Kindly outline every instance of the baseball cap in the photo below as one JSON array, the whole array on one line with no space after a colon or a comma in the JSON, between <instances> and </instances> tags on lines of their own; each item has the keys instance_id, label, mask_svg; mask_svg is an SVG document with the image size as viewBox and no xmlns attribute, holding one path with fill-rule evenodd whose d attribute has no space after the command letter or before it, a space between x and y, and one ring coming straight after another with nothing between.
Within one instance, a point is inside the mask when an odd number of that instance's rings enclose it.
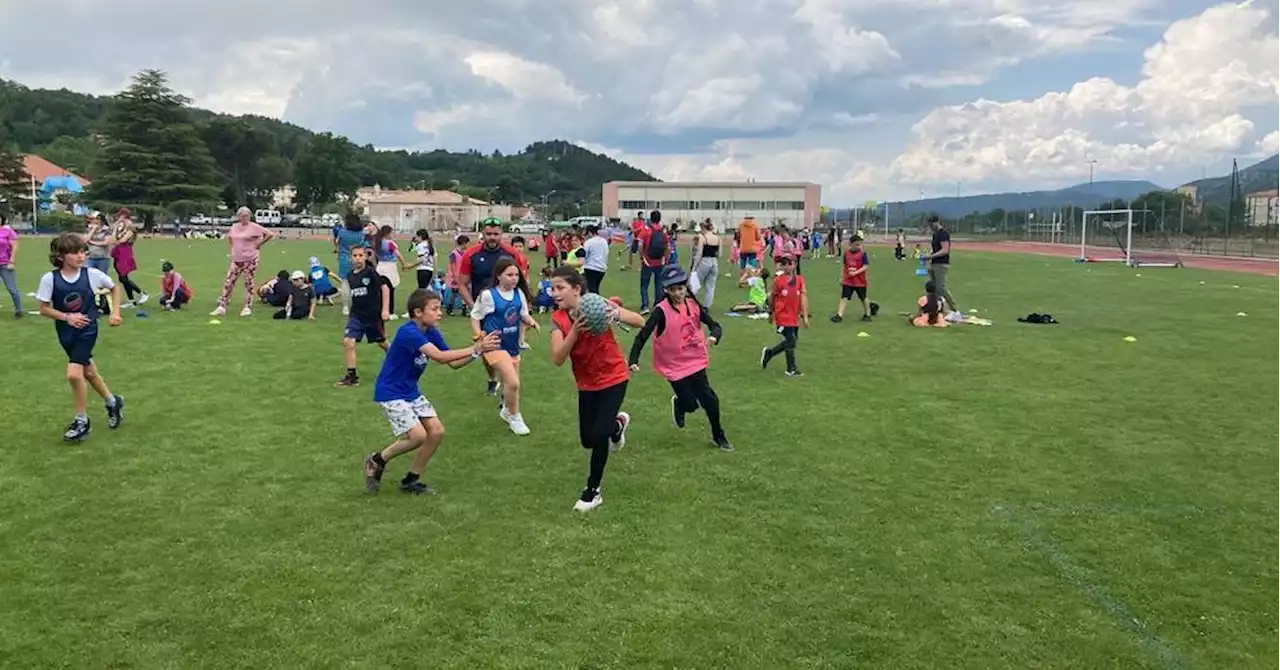
<instances>
[{"instance_id":1,"label":"baseball cap","mask_svg":"<svg viewBox=\"0 0 1280 670\"><path fill-rule=\"evenodd\" d=\"M293 280L301 279L305 279L307 275L299 270L294 270L290 275L290 279Z\"/></svg>"},{"instance_id":2,"label":"baseball cap","mask_svg":"<svg viewBox=\"0 0 1280 670\"><path fill-rule=\"evenodd\" d=\"M668 265L662 271L660 275L660 284L663 289L676 285L688 282L688 275L681 266L675 265Z\"/></svg>"}]
</instances>

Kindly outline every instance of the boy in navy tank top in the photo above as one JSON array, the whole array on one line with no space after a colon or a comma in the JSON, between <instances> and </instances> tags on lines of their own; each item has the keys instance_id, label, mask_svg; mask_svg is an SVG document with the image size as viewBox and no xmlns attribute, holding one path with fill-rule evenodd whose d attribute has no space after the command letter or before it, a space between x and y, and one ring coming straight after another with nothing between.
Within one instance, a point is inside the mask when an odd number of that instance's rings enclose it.
<instances>
[{"instance_id":1,"label":"boy in navy tank top","mask_svg":"<svg viewBox=\"0 0 1280 670\"><path fill-rule=\"evenodd\" d=\"M91 386L105 400L109 429L118 428L123 418L124 398L112 393L101 376L92 356L98 333L99 311L95 296L100 289L111 290L111 311L108 321L111 326L121 326L120 306L120 288L104 273L94 268L85 267L88 248L83 238L73 233L63 233L50 243L50 260L55 269L42 277L36 293L41 315L54 320L58 340L68 357L66 377L72 389L75 407L75 417L64 433L64 441L77 442L90 434L91 422L87 415L87 386Z\"/></svg>"}]
</instances>

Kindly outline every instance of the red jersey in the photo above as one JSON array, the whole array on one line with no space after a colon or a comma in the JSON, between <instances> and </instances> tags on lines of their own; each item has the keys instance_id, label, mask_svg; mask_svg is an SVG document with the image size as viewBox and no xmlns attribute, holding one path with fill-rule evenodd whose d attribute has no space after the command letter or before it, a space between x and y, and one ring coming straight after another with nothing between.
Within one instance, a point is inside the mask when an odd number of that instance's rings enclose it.
<instances>
[{"instance_id":1,"label":"red jersey","mask_svg":"<svg viewBox=\"0 0 1280 670\"><path fill-rule=\"evenodd\" d=\"M867 266L869 260L866 251L861 249L857 251L848 250L844 253L843 260L842 285L853 287L867 287L867 280L866 271L861 272L855 276L851 276L851 273Z\"/></svg>"},{"instance_id":2,"label":"red jersey","mask_svg":"<svg viewBox=\"0 0 1280 670\"><path fill-rule=\"evenodd\" d=\"M799 320L801 305L801 294L805 292L805 281L803 276L797 275L788 276L784 275L775 278L770 301L774 324L783 327L795 327L800 325Z\"/></svg>"},{"instance_id":3,"label":"red jersey","mask_svg":"<svg viewBox=\"0 0 1280 670\"><path fill-rule=\"evenodd\" d=\"M611 329L607 329L602 335L595 335L585 332L580 332L570 352L569 356L577 387L581 391L596 391L611 387L629 379L629 368ZM567 336L573 328L573 322L567 310L560 309L552 313L552 326Z\"/></svg>"},{"instance_id":4,"label":"red jersey","mask_svg":"<svg viewBox=\"0 0 1280 670\"><path fill-rule=\"evenodd\" d=\"M642 258L642 264L647 267L658 268L664 267L667 263L670 252L671 240L669 234L659 226L645 224L638 233L639 245L639 252ZM667 236L667 240L668 252L659 259L650 258L648 255L648 247L653 234L660 232Z\"/></svg>"},{"instance_id":5,"label":"red jersey","mask_svg":"<svg viewBox=\"0 0 1280 670\"><path fill-rule=\"evenodd\" d=\"M558 251L556 243L556 236L552 233L548 233L543 236L544 242L545 255L550 256L558 256Z\"/></svg>"}]
</instances>

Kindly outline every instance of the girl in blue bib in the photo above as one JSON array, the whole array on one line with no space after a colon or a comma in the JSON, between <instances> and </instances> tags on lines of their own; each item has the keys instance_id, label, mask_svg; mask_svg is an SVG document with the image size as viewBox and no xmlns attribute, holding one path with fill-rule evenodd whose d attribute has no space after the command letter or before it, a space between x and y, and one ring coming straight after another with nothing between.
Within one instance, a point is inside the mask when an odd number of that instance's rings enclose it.
<instances>
[{"instance_id":1,"label":"girl in blue bib","mask_svg":"<svg viewBox=\"0 0 1280 670\"><path fill-rule=\"evenodd\" d=\"M500 349L484 354L485 359L495 374L500 384L503 399L499 415L516 435L528 435L530 430L521 415L519 405L520 332L522 324L537 331L541 327L530 315L527 283L515 261L505 255L496 262L493 273L493 286L478 294L471 312L473 334L477 340L489 333L498 333L500 341Z\"/></svg>"}]
</instances>

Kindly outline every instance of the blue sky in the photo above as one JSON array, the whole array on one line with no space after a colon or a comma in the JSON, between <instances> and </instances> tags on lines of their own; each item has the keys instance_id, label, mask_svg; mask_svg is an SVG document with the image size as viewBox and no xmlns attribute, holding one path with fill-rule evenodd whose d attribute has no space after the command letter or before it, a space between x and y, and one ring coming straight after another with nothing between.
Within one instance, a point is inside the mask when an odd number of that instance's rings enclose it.
<instances>
[{"instance_id":1,"label":"blue sky","mask_svg":"<svg viewBox=\"0 0 1280 670\"><path fill-rule=\"evenodd\" d=\"M1276 152L1278 116L1277 0L1230 4L1168 0L1079 0L1063 4L1018 0L586 0L473 0L462 5L435 0L281 0L275 3L229 0L180 3L159 14L150 0L81 0L66 10L58 36L25 29L43 20L40 7L24 3L0 4L0 76L36 87L65 87L96 93L114 93L138 68L159 67L198 104L221 112L266 114L388 148L512 151L538 140L561 138L613 155L665 179L816 180L832 204L951 194L1020 190L1059 187L1087 180L1089 160L1096 161L1098 179L1146 179L1168 186L1227 170L1234 155L1245 164ZM144 49L123 40L82 40L77 35L124 33L146 24L154 37Z\"/></svg>"}]
</instances>

